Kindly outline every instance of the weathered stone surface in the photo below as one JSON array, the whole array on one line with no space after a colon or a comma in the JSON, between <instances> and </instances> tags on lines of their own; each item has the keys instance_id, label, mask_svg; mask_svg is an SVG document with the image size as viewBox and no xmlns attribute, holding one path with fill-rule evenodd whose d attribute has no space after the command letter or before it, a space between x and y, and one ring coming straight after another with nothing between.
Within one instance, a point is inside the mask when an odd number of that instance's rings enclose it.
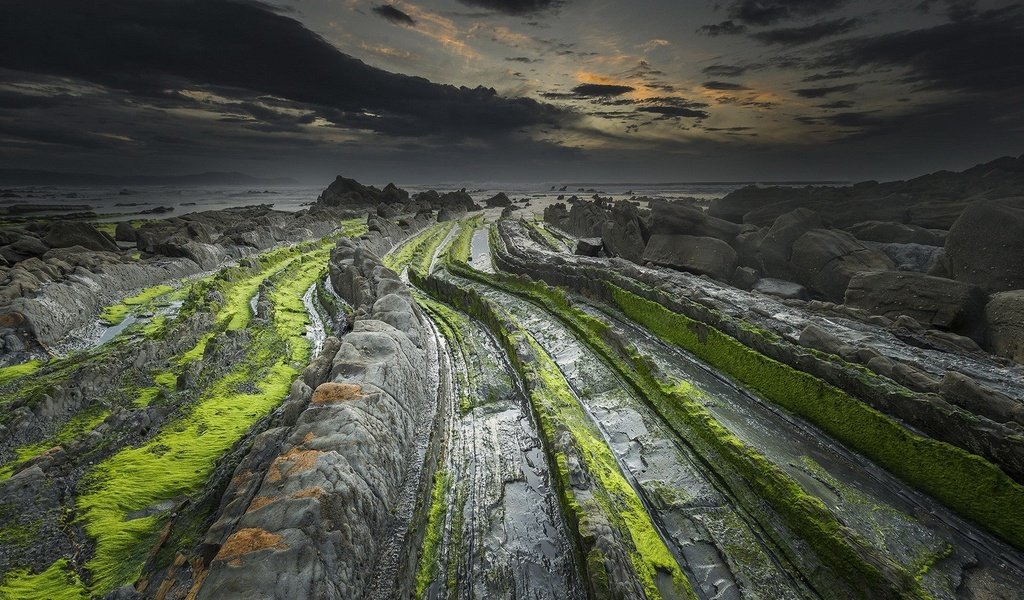
<instances>
[{"instance_id":1,"label":"weathered stone surface","mask_svg":"<svg viewBox=\"0 0 1024 600\"><path fill-rule=\"evenodd\" d=\"M864 221L850 226L845 229L860 240L887 243L914 244L929 246L940 246L943 238L932 231L916 225L886 221Z\"/></svg>"},{"instance_id":2,"label":"weathered stone surface","mask_svg":"<svg viewBox=\"0 0 1024 600\"><path fill-rule=\"evenodd\" d=\"M889 243L867 242L866 244L877 248L886 254L893 262L898 270L932 274L938 276L943 276L938 273L932 273L938 263L943 252L942 247L908 243Z\"/></svg>"},{"instance_id":3,"label":"weathered stone surface","mask_svg":"<svg viewBox=\"0 0 1024 600\"><path fill-rule=\"evenodd\" d=\"M337 292L355 308L358 318L333 355L328 376L306 399L308 403L289 428L267 435L267 441L281 440L277 446L259 443L239 468L236 480L255 482L231 489L225 499L229 508L206 537L206 543L215 553L197 597L201 599L301 597L339 599L363 597L376 573L377 553L397 519L396 510L410 471L408 463L417 428L437 404L428 375L425 324L408 290L393 272L383 267L375 253L361 247L375 238L357 241L341 240L331 259L332 282ZM263 477L244 477L245 470L259 469ZM317 376L308 372L301 385L316 383Z\"/></svg>"},{"instance_id":4,"label":"weathered stone surface","mask_svg":"<svg viewBox=\"0 0 1024 600\"><path fill-rule=\"evenodd\" d=\"M8 263L13 264L29 258L41 256L49 250L49 246L34 236L25 235L17 239L13 242L0 248L0 254Z\"/></svg>"},{"instance_id":5,"label":"weathered stone surface","mask_svg":"<svg viewBox=\"0 0 1024 600\"><path fill-rule=\"evenodd\" d=\"M684 235L654 234L649 241L642 256L642 261L689 272L708 275L716 279L728 281L735 269L737 262L736 252L726 242L715 238Z\"/></svg>"},{"instance_id":6,"label":"weathered stone surface","mask_svg":"<svg viewBox=\"0 0 1024 600\"><path fill-rule=\"evenodd\" d=\"M594 257L599 255L603 247L603 243L601 238L580 238L577 243L575 250L575 254L583 256L589 256Z\"/></svg>"},{"instance_id":7,"label":"weathered stone surface","mask_svg":"<svg viewBox=\"0 0 1024 600\"><path fill-rule=\"evenodd\" d=\"M502 208L511 206L512 202L504 192L500 192L484 201L486 208Z\"/></svg>"},{"instance_id":8,"label":"weathered stone surface","mask_svg":"<svg viewBox=\"0 0 1024 600\"><path fill-rule=\"evenodd\" d=\"M998 423L1013 423L1024 425L1024 403L1012 399L1004 395L979 385L974 379L955 371L950 371L942 379L939 386L939 393L951 403L963 407L975 414L984 416Z\"/></svg>"},{"instance_id":9,"label":"weathered stone surface","mask_svg":"<svg viewBox=\"0 0 1024 600\"><path fill-rule=\"evenodd\" d=\"M772 277L783 279L794 279L796 276L790 263L793 245L802 235L813 229L818 229L824 226L821 216L817 212L802 208L779 216L757 245L760 258L759 262L765 273ZM748 257L748 263L753 261Z\"/></svg>"},{"instance_id":10,"label":"weathered stone surface","mask_svg":"<svg viewBox=\"0 0 1024 600\"><path fill-rule=\"evenodd\" d=\"M700 209L680 203L672 203L671 202L652 202L649 223L651 234L684 235L700 237L712 237L731 243L744 228L740 225L710 216Z\"/></svg>"},{"instance_id":11,"label":"weathered stone surface","mask_svg":"<svg viewBox=\"0 0 1024 600\"><path fill-rule=\"evenodd\" d=\"M118 252L119 248L116 243L105 234L101 232L94 226L85 222L62 220L56 220L51 225L49 231L44 239L47 245L53 248L64 248L74 246L80 246L90 250Z\"/></svg>"},{"instance_id":12,"label":"weathered stone surface","mask_svg":"<svg viewBox=\"0 0 1024 600\"><path fill-rule=\"evenodd\" d=\"M950 230L945 246L945 260L952 278L981 286L989 292L997 292L1024 288L1024 206L1019 201L1023 199L971 203Z\"/></svg>"},{"instance_id":13,"label":"weathered stone surface","mask_svg":"<svg viewBox=\"0 0 1024 600\"><path fill-rule=\"evenodd\" d=\"M753 291L778 297L784 299L809 300L811 295L805 287L797 283L775 278L761 278L753 285L752 290Z\"/></svg>"},{"instance_id":14,"label":"weathered stone surface","mask_svg":"<svg viewBox=\"0 0 1024 600\"><path fill-rule=\"evenodd\" d=\"M893 270L894 266L891 260L880 250L866 246L848 233L836 230L814 229L799 237L793 244L792 257L792 266L797 276L797 280L832 301L839 302L843 300L849 281L856 273L864 271Z\"/></svg>"},{"instance_id":15,"label":"weathered stone surface","mask_svg":"<svg viewBox=\"0 0 1024 600\"><path fill-rule=\"evenodd\" d=\"M851 279L845 295L845 304L894 319L902 315L910 316L920 323L961 334L979 340L983 339L986 294L981 288L968 284L918 273L890 271L856 273Z\"/></svg>"},{"instance_id":16,"label":"weathered stone surface","mask_svg":"<svg viewBox=\"0 0 1024 600\"><path fill-rule=\"evenodd\" d=\"M635 262L640 261L649 234L641 218L639 210L632 204L621 202L614 205L611 212L611 219L602 224L601 236L606 253L610 256L620 257Z\"/></svg>"},{"instance_id":17,"label":"weathered stone surface","mask_svg":"<svg viewBox=\"0 0 1024 600\"><path fill-rule=\"evenodd\" d=\"M992 351L1020 363L1024 363L1024 289L993 294L985 309L985 318L987 326L988 341Z\"/></svg>"}]
</instances>

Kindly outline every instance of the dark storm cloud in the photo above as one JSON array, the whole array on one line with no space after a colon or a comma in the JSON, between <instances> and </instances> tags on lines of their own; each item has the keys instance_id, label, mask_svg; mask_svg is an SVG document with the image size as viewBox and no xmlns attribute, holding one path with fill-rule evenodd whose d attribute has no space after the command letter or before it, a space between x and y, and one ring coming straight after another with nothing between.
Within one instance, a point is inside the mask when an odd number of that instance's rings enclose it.
<instances>
[{"instance_id":1,"label":"dark storm cloud","mask_svg":"<svg viewBox=\"0 0 1024 600\"><path fill-rule=\"evenodd\" d=\"M727 20L720 23L701 26L697 31L703 34L714 37L722 35L738 35L746 32L746 26L738 24L731 20Z\"/></svg>"},{"instance_id":2,"label":"dark storm cloud","mask_svg":"<svg viewBox=\"0 0 1024 600\"><path fill-rule=\"evenodd\" d=\"M806 44L852 31L860 27L863 23L862 19L852 18L839 18L832 20L824 21L805 26L772 29L752 34L751 37L764 44L774 44L792 46Z\"/></svg>"},{"instance_id":3,"label":"dark storm cloud","mask_svg":"<svg viewBox=\"0 0 1024 600\"><path fill-rule=\"evenodd\" d=\"M744 65L728 65L718 64L716 65L711 65L702 69L703 74L714 77L736 77L745 74L751 67Z\"/></svg>"},{"instance_id":4,"label":"dark storm cloud","mask_svg":"<svg viewBox=\"0 0 1024 600\"><path fill-rule=\"evenodd\" d=\"M682 117L702 119L709 116L708 112L685 107L675 106L643 106L637 110L644 112L662 115L668 117Z\"/></svg>"},{"instance_id":5,"label":"dark storm cloud","mask_svg":"<svg viewBox=\"0 0 1024 600\"><path fill-rule=\"evenodd\" d=\"M834 69L824 73L813 74L807 76L802 79L803 82L812 82L838 79L850 76L855 74L854 72L838 69Z\"/></svg>"},{"instance_id":6,"label":"dark storm cloud","mask_svg":"<svg viewBox=\"0 0 1024 600\"><path fill-rule=\"evenodd\" d=\"M542 11L562 4L561 0L458 0L462 3L471 6L488 9L494 11L512 15L520 15Z\"/></svg>"},{"instance_id":7,"label":"dark storm cloud","mask_svg":"<svg viewBox=\"0 0 1024 600\"><path fill-rule=\"evenodd\" d=\"M263 5L215 0L101 0L82 2L75 0L36 0L6 4L0 26L0 68L86 80L148 99L166 99L169 90L193 87L220 89L226 94L236 89L243 98L267 95L332 111L337 123L399 135L473 136L514 132L531 125L557 125L567 113L530 99L500 97L493 89L456 87L380 70L342 53L292 19L272 13Z\"/></svg>"},{"instance_id":8,"label":"dark storm cloud","mask_svg":"<svg viewBox=\"0 0 1024 600\"><path fill-rule=\"evenodd\" d=\"M1006 8L978 13L968 18L928 28L858 38L836 42L819 64L842 68L877 67L904 67L910 71L910 79L924 87L934 89L979 91L994 92L1024 86L1024 54L1021 50L1024 37L1024 7L1012 6Z\"/></svg>"},{"instance_id":9,"label":"dark storm cloud","mask_svg":"<svg viewBox=\"0 0 1024 600\"><path fill-rule=\"evenodd\" d=\"M584 97L597 97L618 96L635 90L633 87L624 85L594 84L580 84L572 89L573 94Z\"/></svg>"},{"instance_id":10,"label":"dark storm cloud","mask_svg":"<svg viewBox=\"0 0 1024 600\"><path fill-rule=\"evenodd\" d=\"M819 108L830 109L843 109L852 108L855 104L851 101L845 100L838 100L840 101L835 101L818 105Z\"/></svg>"},{"instance_id":11,"label":"dark storm cloud","mask_svg":"<svg viewBox=\"0 0 1024 600\"><path fill-rule=\"evenodd\" d=\"M0 90L0 109L13 109L17 110L26 109L43 109L61 105L73 101L73 97L68 95L59 95L55 96L47 95L25 94L12 91Z\"/></svg>"},{"instance_id":12,"label":"dark storm cloud","mask_svg":"<svg viewBox=\"0 0 1024 600\"><path fill-rule=\"evenodd\" d=\"M703 87L710 90L726 91L745 90L750 88L740 84L730 82L714 81L707 81L702 84Z\"/></svg>"},{"instance_id":13,"label":"dark storm cloud","mask_svg":"<svg viewBox=\"0 0 1024 600\"><path fill-rule=\"evenodd\" d=\"M528 64L539 62L541 62L540 59L532 59L528 57L520 56L515 57L506 57L505 60L509 62L517 62L521 63Z\"/></svg>"},{"instance_id":14,"label":"dark storm cloud","mask_svg":"<svg viewBox=\"0 0 1024 600\"><path fill-rule=\"evenodd\" d=\"M844 84L844 85L803 88L792 90L799 96L805 98L821 98L836 93L841 93L850 92L855 90L860 86L857 84Z\"/></svg>"},{"instance_id":15,"label":"dark storm cloud","mask_svg":"<svg viewBox=\"0 0 1024 600\"><path fill-rule=\"evenodd\" d=\"M415 26L416 22L411 16L390 4L376 6L371 10L376 14L393 23L401 25L411 26Z\"/></svg>"},{"instance_id":16,"label":"dark storm cloud","mask_svg":"<svg viewBox=\"0 0 1024 600\"><path fill-rule=\"evenodd\" d=\"M846 0L739 0L728 6L728 15L730 19L752 25L769 25L794 18L815 16L832 11L845 4Z\"/></svg>"}]
</instances>

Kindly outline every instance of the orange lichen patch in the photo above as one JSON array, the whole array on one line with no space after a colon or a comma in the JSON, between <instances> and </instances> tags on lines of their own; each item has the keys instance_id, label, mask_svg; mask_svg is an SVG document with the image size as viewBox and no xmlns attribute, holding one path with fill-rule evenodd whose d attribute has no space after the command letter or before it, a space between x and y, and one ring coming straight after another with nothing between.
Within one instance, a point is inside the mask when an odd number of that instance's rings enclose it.
<instances>
[{"instance_id":1,"label":"orange lichen patch","mask_svg":"<svg viewBox=\"0 0 1024 600\"><path fill-rule=\"evenodd\" d=\"M304 489L291 494L291 497L296 499L303 498L318 498L323 494L323 489L316 486Z\"/></svg>"},{"instance_id":2,"label":"orange lichen patch","mask_svg":"<svg viewBox=\"0 0 1024 600\"><path fill-rule=\"evenodd\" d=\"M342 383L332 383L323 383L315 389L312 399L312 403L318 405L331 404L360 399L365 396L362 392L361 386L356 384Z\"/></svg>"},{"instance_id":3,"label":"orange lichen patch","mask_svg":"<svg viewBox=\"0 0 1024 600\"><path fill-rule=\"evenodd\" d=\"M305 444L311 441L316 437L314 433L310 431L304 436L301 442L303 444Z\"/></svg>"},{"instance_id":4,"label":"orange lichen patch","mask_svg":"<svg viewBox=\"0 0 1024 600\"><path fill-rule=\"evenodd\" d=\"M26 320L23 314L16 312L11 312L0 315L0 327L7 327L11 328L19 326Z\"/></svg>"},{"instance_id":5,"label":"orange lichen patch","mask_svg":"<svg viewBox=\"0 0 1024 600\"><path fill-rule=\"evenodd\" d=\"M230 482L230 487L236 487L240 486L247 481L252 474L250 470L246 469L241 472L233 477Z\"/></svg>"},{"instance_id":6,"label":"orange lichen patch","mask_svg":"<svg viewBox=\"0 0 1024 600\"><path fill-rule=\"evenodd\" d=\"M259 509L277 500L277 498L270 497L264 496L258 496L252 500L247 511L247 512L251 512Z\"/></svg>"},{"instance_id":7,"label":"orange lichen patch","mask_svg":"<svg viewBox=\"0 0 1024 600\"><path fill-rule=\"evenodd\" d=\"M232 534L225 542L216 556L216 560L226 560L234 563L243 556L250 553L266 549L288 549L287 545L283 543L282 536L257 528L243 528Z\"/></svg>"},{"instance_id":8,"label":"orange lichen patch","mask_svg":"<svg viewBox=\"0 0 1024 600\"><path fill-rule=\"evenodd\" d=\"M268 482L277 482L281 480L285 474L295 471L300 472L307 471L313 468L317 459L322 453L316 450L304 450L297 448L293 448L284 454L277 457L272 464L266 478ZM291 463L286 466L285 463Z\"/></svg>"}]
</instances>

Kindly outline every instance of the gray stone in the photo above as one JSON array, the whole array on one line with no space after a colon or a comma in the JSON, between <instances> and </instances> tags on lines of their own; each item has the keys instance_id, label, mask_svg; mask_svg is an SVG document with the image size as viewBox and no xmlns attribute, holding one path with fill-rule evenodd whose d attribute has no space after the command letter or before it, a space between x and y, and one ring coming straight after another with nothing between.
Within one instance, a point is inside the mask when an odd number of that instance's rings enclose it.
<instances>
[{"instance_id":1,"label":"gray stone","mask_svg":"<svg viewBox=\"0 0 1024 600\"><path fill-rule=\"evenodd\" d=\"M642 255L642 261L698 274L704 274L719 280L728 281L736 268L737 260L736 252L725 242L717 238L683 235L653 234Z\"/></svg>"},{"instance_id":2,"label":"gray stone","mask_svg":"<svg viewBox=\"0 0 1024 600\"><path fill-rule=\"evenodd\" d=\"M1024 363L1024 290L1014 290L993 294L985 309L985 316L989 346L994 353L1011 359L1019 363Z\"/></svg>"},{"instance_id":3,"label":"gray stone","mask_svg":"<svg viewBox=\"0 0 1024 600\"><path fill-rule=\"evenodd\" d=\"M951 228L945 244L945 260L952 278L978 285L990 292L997 292L1024 288L1024 208L1013 206L1005 201L974 202L966 208Z\"/></svg>"},{"instance_id":4,"label":"gray stone","mask_svg":"<svg viewBox=\"0 0 1024 600\"><path fill-rule=\"evenodd\" d=\"M845 297L845 304L894 319L902 315L910 316L918 322L980 340L984 337L984 314L986 295L981 288L968 284L918 273L890 271L856 273L851 279Z\"/></svg>"},{"instance_id":5,"label":"gray stone","mask_svg":"<svg viewBox=\"0 0 1024 600\"><path fill-rule=\"evenodd\" d=\"M810 294L805 287L797 283L785 280L774 278L760 278L751 289L753 291L778 297L783 299L810 300Z\"/></svg>"},{"instance_id":6,"label":"gray stone","mask_svg":"<svg viewBox=\"0 0 1024 600\"><path fill-rule=\"evenodd\" d=\"M814 229L803 234L793 244L791 265L797 276L797 280L832 301L839 302L843 300L850 279L858 272L869 271L892 270L894 266L891 260L880 250L866 246L848 233L836 230Z\"/></svg>"}]
</instances>

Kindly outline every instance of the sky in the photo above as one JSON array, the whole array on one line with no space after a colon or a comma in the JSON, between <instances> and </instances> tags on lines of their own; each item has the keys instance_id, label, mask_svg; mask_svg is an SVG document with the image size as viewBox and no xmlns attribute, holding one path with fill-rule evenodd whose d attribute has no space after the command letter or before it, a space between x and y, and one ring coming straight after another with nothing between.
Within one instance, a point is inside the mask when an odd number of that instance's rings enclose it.
<instances>
[{"instance_id":1,"label":"sky","mask_svg":"<svg viewBox=\"0 0 1024 600\"><path fill-rule=\"evenodd\" d=\"M631 0L395 0L391 2L339 0L4 0L0 25L0 168L159 175L227 169L316 183L341 174L370 182L504 181L647 182L901 179L940 169L961 169L1024 149L1024 4L997 0Z\"/></svg>"}]
</instances>

